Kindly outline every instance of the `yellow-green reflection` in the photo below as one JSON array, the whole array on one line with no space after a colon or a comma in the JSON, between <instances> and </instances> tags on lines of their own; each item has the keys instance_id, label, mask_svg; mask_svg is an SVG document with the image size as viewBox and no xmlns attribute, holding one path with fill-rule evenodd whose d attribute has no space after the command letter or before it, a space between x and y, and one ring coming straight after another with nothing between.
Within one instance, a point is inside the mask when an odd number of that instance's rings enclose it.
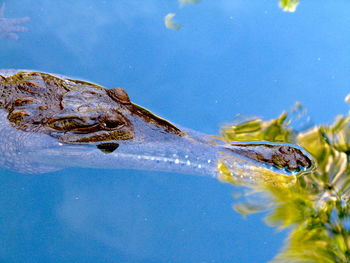
<instances>
[{"instance_id":1,"label":"yellow-green reflection","mask_svg":"<svg viewBox=\"0 0 350 263\"><path fill-rule=\"evenodd\" d=\"M299 0L280 0L279 2L279 6L283 11L288 12L295 12L299 4ZM177 23L174 19L175 13L168 13L164 18L164 23L166 27L166 28L174 30L179 30L183 27ZM201 2L201 0L178 0L179 6L183 7L189 4L197 4Z\"/></svg>"},{"instance_id":2,"label":"yellow-green reflection","mask_svg":"<svg viewBox=\"0 0 350 263\"><path fill-rule=\"evenodd\" d=\"M174 19L174 18L176 14L174 13L170 13L168 14L164 17L164 23L166 27L166 28L174 30L179 30L183 27L177 23Z\"/></svg>"},{"instance_id":3,"label":"yellow-green reflection","mask_svg":"<svg viewBox=\"0 0 350 263\"><path fill-rule=\"evenodd\" d=\"M279 4L283 11L290 12L295 12L297 7L299 3L299 0L280 0Z\"/></svg>"},{"instance_id":4,"label":"yellow-green reflection","mask_svg":"<svg viewBox=\"0 0 350 263\"><path fill-rule=\"evenodd\" d=\"M303 147L313 156L316 163L315 169L297 177L295 182L290 184L280 183L262 183L249 189L244 195L244 200L235 205L234 209L243 214L248 214L266 210L270 211L265 219L269 225L281 228L291 228L283 250L275 257L274 262L350 262L350 240L349 236L350 224L349 196L350 192L350 168L349 164L350 150L350 116L339 116L332 125L316 126L302 132L297 132L292 129L291 121L285 112L279 118L269 121L257 119L231 126L222 128L222 138L226 141L239 141L264 140L276 142L288 142L297 144ZM234 183L225 166L219 166L219 170L223 175L220 179L230 183ZM253 198L259 194L260 198Z\"/></svg>"},{"instance_id":5,"label":"yellow-green reflection","mask_svg":"<svg viewBox=\"0 0 350 263\"><path fill-rule=\"evenodd\" d=\"M189 4L196 4L200 2L202 0L178 0L178 1L181 7L182 6Z\"/></svg>"}]
</instances>

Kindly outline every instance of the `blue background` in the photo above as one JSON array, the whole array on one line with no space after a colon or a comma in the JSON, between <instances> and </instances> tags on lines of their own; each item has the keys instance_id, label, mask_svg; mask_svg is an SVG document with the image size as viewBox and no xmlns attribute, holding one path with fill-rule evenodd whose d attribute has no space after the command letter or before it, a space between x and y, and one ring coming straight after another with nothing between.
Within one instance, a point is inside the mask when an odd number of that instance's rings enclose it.
<instances>
[{"instance_id":1,"label":"blue background","mask_svg":"<svg viewBox=\"0 0 350 263\"><path fill-rule=\"evenodd\" d=\"M175 0L73 1L28 0L10 1L6 2L6 17L16 18L29 16L32 20L25 24L30 30L20 34L20 40L0 39L0 68L14 68L31 69L62 74L95 82L110 88L121 86L125 88L133 101L174 122L205 133L218 134L220 125L232 122L237 114L267 118L276 118L282 111L290 109L296 101L303 102L315 124L330 123L337 114L346 114L348 109L343 99L349 91L350 71L350 21L348 1L302 1L296 13L284 13L278 8L277 1L210 0L180 8ZM7 262L181 262L267 262L280 250L286 233L280 233L262 223L263 215L254 215L246 219L232 210L232 194L242 190L213 179L187 175L138 171L119 171L75 169L42 175L22 175L0 169L0 262ZM170 12L176 13L176 20L184 27L177 32L164 27L164 16Z\"/></svg>"}]
</instances>

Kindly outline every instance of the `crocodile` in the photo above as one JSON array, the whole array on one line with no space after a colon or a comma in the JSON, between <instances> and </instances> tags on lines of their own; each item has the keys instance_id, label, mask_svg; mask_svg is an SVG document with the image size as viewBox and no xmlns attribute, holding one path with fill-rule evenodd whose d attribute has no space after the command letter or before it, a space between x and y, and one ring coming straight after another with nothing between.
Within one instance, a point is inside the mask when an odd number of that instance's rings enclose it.
<instances>
[{"instance_id":1,"label":"crocodile","mask_svg":"<svg viewBox=\"0 0 350 263\"><path fill-rule=\"evenodd\" d=\"M124 89L119 87L109 89L93 83L54 74L24 70L0 70L0 166L22 173L44 173L69 167L156 170L209 175L216 176L218 160L229 157L230 161L247 171L247 167L263 167L281 174L293 174L312 168L313 164L311 156L299 146L284 143L254 142L225 143L208 135L203 134L175 125L144 108L132 102ZM240 177L252 179L251 173Z\"/></svg>"}]
</instances>

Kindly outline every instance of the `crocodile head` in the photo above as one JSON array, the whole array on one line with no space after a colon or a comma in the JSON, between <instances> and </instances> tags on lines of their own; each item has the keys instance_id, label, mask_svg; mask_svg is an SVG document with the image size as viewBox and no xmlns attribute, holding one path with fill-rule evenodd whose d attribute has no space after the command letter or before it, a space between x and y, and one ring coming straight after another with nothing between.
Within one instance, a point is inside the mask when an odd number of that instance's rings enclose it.
<instances>
[{"instance_id":1,"label":"crocodile head","mask_svg":"<svg viewBox=\"0 0 350 263\"><path fill-rule=\"evenodd\" d=\"M175 134L181 136L182 132L172 124L131 102L125 90L121 88L107 89L91 83L63 78L44 73L32 72L20 72L14 75L0 78L0 96L8 91L6 99L0 102L0 106L9 110L8 119L14 127L27 131L45 133L56 138L65 143L89 143L119 140L130 140L134 138L136 132L142 133L136 130L135 120L141 120L145 125L149 125L161 131Z\"/></svg>"},{"instance_id":2,"label":"crocodile head","mask_svg":"<svg viewBox=\"0 0 350 263\"><path fill-rule=\"evenodd\" d=\"M50 117L44 124L44 128L52 135L59 138L63 142L69 143L80 142L94 142L116 140L129 140L133 138L135 133L130 117L131 113L126 105L118 101L114 101L107 95L111 92L104 90L94 90L82 88L78 90L72 90L68 92L62 97L60 105L61 109ZM121 88L110 91L122 96L127 95Z\"/></svg>"}]
</instances>

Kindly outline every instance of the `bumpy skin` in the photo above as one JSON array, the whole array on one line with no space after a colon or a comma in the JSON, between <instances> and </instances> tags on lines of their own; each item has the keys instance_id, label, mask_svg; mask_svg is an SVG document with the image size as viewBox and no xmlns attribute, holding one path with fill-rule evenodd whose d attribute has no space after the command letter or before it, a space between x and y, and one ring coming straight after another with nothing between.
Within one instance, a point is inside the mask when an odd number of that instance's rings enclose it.
<instances>
[{"instance_id":1,"label":"bumpy skin","mask_svg":"<svg viewBox=\"0 0 350 263\"><path fill-rule=\"evenodd\" d=\"M24 71L8 77L0 75L0 107L8 112L8 119L14 127L23 131L44 133L56 138L65 143L86 143L116 140L129 140L135 137L135 128L132 120L137 118L167 132L182 136L183 134L180 130L170 123L131 102L123 88L106 89L98 85L82 81L67 79L44 73Z\"/></svg>"},{"instance_id":2,"label":"bumpy skin","mask_svg":"<svg viewBox=\"0 0 350 263\"><path fill-rule=\"evenodd\" d=\"M160 156L167 156L167 153L180 145L184 144L187 149L180 147L183 152L199 145L205 144L204 151L213 151L215 146L209 141L191 137L170 123L139 106L131 102L126 92L122 88L106 89L95 84L45 73L26 71L20 71L15 74L11 71L1 70L0 75L0 109L4 110L10 125L19 130L26 132L42 133L58 139L61 143L72 144L86 144L95 143L100 150L105 153L112 152L118 148L116 141L135 141L138 133L144 140L136 141L141 144L154 135L158 138L151 148L156 152L161 149L161 144L167 145ZM223 148L241 156L282 169L293 171L304 170L313 166L310 158L299 149L290 145L280 144L272 144L267 143L239 143L227 145L218 145L217 151ZM182 139L174 142L176 145L169 144L169 136L162 135L173 135L177 138ZM147 155L153 155L149 151L149 144Z\"/></svg>"},{"instance_id":3,"label":"bumpy skin","mask_svg":"<svg viewBox=\"0 0 350 263\"><path fill-rule=\"evenodd\" d=\"M230 150L236 153L247 157L256 161L272 165L277 168L284 168L290 171L296 171L305 170L312 167L312 162L308 156L307 156L298 148L283 144L282 145L265 143L246 143L244 144L235 144L231 145Z\"/></svg>"}]
</instances>

